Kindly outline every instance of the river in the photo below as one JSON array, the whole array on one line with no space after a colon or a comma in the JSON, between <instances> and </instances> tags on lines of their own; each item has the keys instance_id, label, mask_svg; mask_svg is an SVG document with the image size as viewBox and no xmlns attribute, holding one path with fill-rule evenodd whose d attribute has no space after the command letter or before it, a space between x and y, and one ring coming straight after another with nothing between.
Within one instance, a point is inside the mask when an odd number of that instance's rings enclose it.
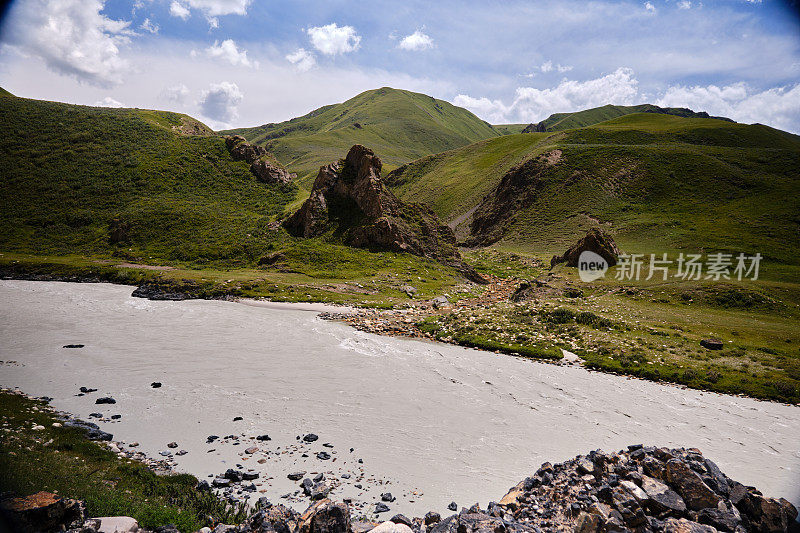
<instances>
[{"instance_id":1,"label":"river","mask_svg":"<svg viewBox=\"0 0 800 533\"><path fill-rule=\"evenodd\" d=\"M140 443L139 449L157 457L172 440L189 453L175 458L178 470L192 473L203 479L238 464L261 473L254 497L267 496L273 503L299 487L285 476L292 471L323 472L339 484L330 497L373 503L386 491L397 497L388 514L421 515L431 509L444 513L450 500L464 506L496 500L545 461L561 461L594 449L612 451L633 444L699 448L732 478L757 487L767 496L784 497L800 505L800 408L698 391L448 345L366 334L336 322L322 321L311 308L257 306L241 302L201 301L163 302L132 298L130 286L0 280L0 385L51 398L54 407L86 419L90 413L121 414L121 420L98 422L119 441ZM240 435L244 445L205 441L208 435ZM296 437L314 432L320 440L300 447ZM115 405L94 405L99 395L115 397ZM245 438L269 433L271 441L258 443ZM77 397L80 385L100 391ZM254 454L243 454L243 449L256 444L260 450ZM316 458L320 450L332 454L329 461ZM67 344L85 344L81 349L62 348ZM293 501L299 510L307 504Z\"/></svg>"}]
</instances>

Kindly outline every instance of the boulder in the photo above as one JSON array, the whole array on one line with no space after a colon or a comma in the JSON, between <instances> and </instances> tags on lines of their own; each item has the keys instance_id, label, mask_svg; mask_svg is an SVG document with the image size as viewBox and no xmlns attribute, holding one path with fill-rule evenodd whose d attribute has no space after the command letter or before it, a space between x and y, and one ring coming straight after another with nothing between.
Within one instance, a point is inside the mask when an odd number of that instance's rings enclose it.
<instances>
[{"instance_id":1,"label":"boulder","mask_svg":"<svg viewBox=\"0 0 800 533\"><path fill-rule=\"evenodd\" d=\"M412 522L409 518L402 514L396 514L389 520L392 522L396 524L404 524L408 526L409 527L413 527L413 523Z\"/></svg>"},{"instance_id":2,"label":"boulder","mask_svg":"<svg viewBox=\"0 0 800 533\"><path fill-rule=\"evenodd\" d=\"M643 475L641 488L645 491L649 499L648 504L649 508L658 515L669 514L680 517L686 510L686 505L681 496L664 484L648 476Z\"/></svg>"},{"instance_id":3,"label":"boulder","mask_svg":"<svg viewBox=\"0 0 800 533\"><path fill-rule=\"evenodd\" d=\"M0 510L18 533L32 533L58 531L82 525L85 519L85 505L81 501L64 498L48 492L39 492L28 496L11 498L0 501Z\"/></svg>"},{"instance_id":4,"label":"boulder","mask_svg":"<svg viewBox=\"0 0 800 533\"><path fill-rule=\"evenodd\" d=\"M481 512L470 512L462 513L458 517L457 533L505 533L506 527L502 520L496 517L491 516ZM475 511L477 509L471 509L471 511Z\"/></svg>"},{"instance_id":5,"label":"boulder","mask_svg":"<svg viewBox=\"0 0 800 533\"><path fill-rule=\"evenodd\" d=\"M424 524L429 525L437 523L441 520L441 516L438 512L430 511L424 515Z\"/></svg>"},{"instance_id":6,"label":"boulder","mask_svg":"<svg viewBox=\"0 0 800 533\"><path fill-rule=\"evenodd\" d=\"M348 506L343 503L334 503L327 499L323 499L311 505L301 516L298 533L350 533L350 516Z\"/></svg>"},{"instance_id":7,"label":"boulder","mask_svg":"<svg viewBox=\"0 0 800 533\"><path fill-rule=\"evenodd\" d=\"M558 264L563 263L570 267L578 267L579 258L581 253L588 251L592 252L600 256L611 266L616 265L620 252L612 237L606 232L599 228L592 228L576 244L572 246L561 256L554 256L551 260L551 268Z\"/></svg>"},{"instance_id":8,"label":"boulder","mask_svg":"<svg viewBox=\"0 0 800 533\"><path fill-rule=\"evenodd\" d=\"M397 523L390 521L385 521L374 528L368 533L413 533L413 531L408 525L401 523Z\"/></svg>"},{"instance_id":9,"label":"boulder","mask_svg":"<svg viewBox=\"0 0 800 533\"><path fill-rule=\"evenodd\" d=\"M663 528L664 533L716 533L717 531L713 526L704 525L682 518L680 519L670 518L665 521Z\"/></svg>"},{"instance_id":10,"label":"boulder","mask_svg":"<svg viewBox=\"0 0 800 533\"><path fill-rule=\"evenodd\" d=\"M116 516L112 517L103 517L92 519L100 522L97 532L100 533L133 533L137 532L139 528L139 524L134 518L126 516Z\"/></svg>"},{"instance_id":11,"label":"boulder","mask_svg":"<svg viewBox=\"0 0 800 533\"><path fill-rule=\"evenodd\" d=\"M281 504L273 505L262 511L261 517L263 523L271 524L273 530L277 533L295 533L301 516L296 511ZM259 528L252 528L257 531ZM261 529L263 530L263 525Z\"/></svg>"},{"instance_id":12,"label":"boulder","mask_svg":"<svg viewBox=\"0 0 800 533\"><path fill-rule=\"evenodd\" d=\"M110 441L114 438L112 434L100 430L98 425L93 423L79 420L68 420L63 423L63 427L73 427L84 431L87 439L97 441Z\"/></svg>"},{"instance_id":13,"label":"boulder","mask_svg":"<svg viewBox=\"0 0 800 533\"><path fill-rule=\"evenodd\" d=\"M741 514L745 515L750 526L749 530L761 533L775 533L787 531L796 520L799 512L791 503L784 499L766 498L754 491L748 491L747 495L740 501L737 507Z\"/></svg>"},{"instance_id":14,"label":"boulder","mask_svg":"<svg viewBox=\"0 0 800 533\"><path fill-rule=\"evenodd\" d=\"M666 474L667 480L670 486L675 488L681 496L690 510L698 511L702 509L712 507L716 508L722 499L710 488L702 480L686 463L677 459L671 459L666 464Z\"/></svg>"},{"instance_id":15,"label":"boulder","mask_svg":"<svg viewBox=\"0 0 800 533\"><path fill-rule=\"evenodd\" d=\"M264 147L247 143L245 138L241 136L236 135L225 137L226 146L234 160L242 160L249 164L251 173L260 181L269 184L289 184L296 175L289 173Z\"/></svg>"},{"instance_id":16,"label":"boulder","mask_svg":"<svg viewBox=\"0 0 800 533\"><path fill-rule=\"evenodd\" d=\"M720 350L724 348L724 344L721 340L715 339L704 339L700 341L700 345L705 348L709 350Z\"/></svg>"}]
</instances>

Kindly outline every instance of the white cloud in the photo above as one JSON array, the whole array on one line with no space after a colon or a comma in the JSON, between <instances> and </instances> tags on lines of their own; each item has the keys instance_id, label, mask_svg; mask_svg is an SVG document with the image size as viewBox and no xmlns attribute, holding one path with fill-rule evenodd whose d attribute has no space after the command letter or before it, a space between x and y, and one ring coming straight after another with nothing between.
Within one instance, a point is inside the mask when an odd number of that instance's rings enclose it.
<instances>
[{"instance_id":1,"label":"white cloud","mask_svg":"<svg viewBox=\"0 0 800 533\"><path fill-rule=\"evenodd\" d=\"M186 0L189 6L203 12L203 14L209 17L214 17L224 15L246 15L247 9L253 0Z\"/></svg>"},{"instance_id":2,"label":"white cloud","mask_svg":"<svg viewBox=\"0 0 800 533\"><path fill-rule=\"evenodd\" d=\"M656 10L655 6L649 1L644 4L645 9L649 12L654 13L656 12Z\"/></svg>"},{"instance_id":3,"label":"white cloud","mask_svg":"<svg viewBox=\"0 0 800 533\"><path fill-rule=\"evenodd\" d=\"M465 95L458 95L454 100L454 104L467 108L485 119L495 123L513 121L530 122L539 121L556 112L568 112L610 104L631 105L638 94L638 82L631 68L620 67L612 73L601 77L584 81L564 80L554 87L543 89L528 87L517 87L513 102L508 106L499 100L490 100L486 98L475 98Z\"/></svg>"},{"instance_id":4,"label":"white cloud","mask_svg":"<svg viewBox=\"0 0 800 533\"><path fill-rule=\"evenodd\" d=\"M316 66L316 60L313 54L303 48L300 48L292 53L285 56L288 61L296 66L297 70L301 72L306 72Z\"/></svg>"},{"instance_id":5,"label":"white cloud","mask_svg":"<svg viewBox=\"0 0 800 533\"><path fill-rule=\"evenodd\" d=\"M184 20L188 19L190 15L190 10L182 4L175 0L173 0L170 6L170 15L180 18Z\"/></svg>"},{"instance_id":6,"label":"white cloud","mask_svg":"<svg viewBox=\"0 0 800 533\"><path fill-rule=\"evenodd\" d=\"M189 90L187 86L182 83L178 83L180 84L173 85L166 88L162 91L161 96L164 99L168 101L177 103L181 103L185 101L189 94Z\"/></svg>"},{"instance_id":7,"label":"white cloud","mask_svg":"<svg viewBox=\"0 0 800 533\"><path fill-rule=\"evenodd\" d=\"M121 108L126 107L124 104L114 99L109 96L107 96L101 100L95 102L93 106L104 107L108 107Z\"/></svg>"},{"instance_id":8,"label":"white cloud","mask_svg":"<svg viewBox=\"0 0 800 533\"><path fill-rule=\"evenodd\" d=\"M419 51L433 48L434 44L431 37L419 30L418 30L413 33L404 37L399 43L398 47L405 50L414 51Z\"/></svg>"},{"instance_id":9,"label":"white cloud","mask_svg":"<svg viewBox=\"0 0 800 533\"><path fill-rule=\"evenodd\" d=\"M755 122L764 123L777 128L796 132L800 130L800 85L773 88L761 91L755 91L743 82L721 87L713 85L703 86L672 86L656 101L657 105L689 107L697 111L702 110L714 115L727 117L740 122L751 123Z\"/></svg>"},{"instance_id":10,"label":"white cloud","mask_svg":"<svg viewBox=\"0 0 800 533\"><path fill-rule=\"evenodd\" d=\"M542 64L540 68L541 72L546 73L557 70L560 73L564 73L569 71L573 69L573 67L564 65L556 64L554 65L552 61L549 60Z\"/></svg>"},{"instance_id":11,"label":"white cloud","mask_svg":"<svg viewBox=\"0 0 800 533\"><path fill-rule=\"evenodd\" d=\"M151 22L149 18L145 18L145 19L140 26L140 29L156 35L159 31L159 25Z\"/></svg>"},{"instance_id":12,"label":"white cloud","mask_svg":"<svg viewBox=\"0 0 800 533\"><path fill-rule=\"evenodd\" d=\"M692 2L688 0L682 0L677 3L678 8L683 10L687 10L692 8Z\"/></svg>"},{"instance_id":13,"label":"white cloud","mask_svg":"<svg viewBox=\"0 0 800 533\"><path fill-rule=\"evenodd\" d=\"M510 107L505 105L499 100L491 100L485 97L477 98L462 94L458 94L453 101L454 105L468 109L485 120L495 124L507 122Z\"/></svg>"},{"instance_id":14,"label":"white cloud","mask_svg":"<svg viewBox=\"0 0 800 533\"><path fill-rule=\"evenodd\" d=\"M312 44L317 50L326 55L335 55L350 52L357 50L360 44L361 38L352 26L345 26L339 27L335 22L324 26L308 28L306 31L310 38Z\"/></svg>"},{"instance_id":15,"label":"white cloud","mask_svg":"<svg viewBox=\"0 0 800 533\"><path fill-rule=\"evenodd\" d=\"M231 38L221 42L215 41L214 44L206 49L206 54L210 57L224 60L233 65L238 65L250 67L257 66L257 62L251 62L247 57L247 52L238 48L235 42Z\"/></svg>"},{"instance_id":16,"label":"white cloud","mask_svg":"<svg viewBox=\"0 0 800 533\"><path fill-rule=\"evenodd\" d=\"M198 104L203 115L222 124L227 125L238 118L238 105L243 101L243 95L237 84L225 81L218 84L211 84L207 90L204 90Z\"/></svg>"},{"instance_id":17,"label":"white cloud","mask_svg":"<svg viewBox=\"0 0 800 533\"><path fill-rule=\"evenodd\" d=\"M49 68L60 74L71 76L93 85L106 86L120 83L123 75L128 69L128 64L120 55L120 46L127 44L133 32L129 28L130 22L111 19L100 13L105 2L99 0L31 0L13 4L7 27L9 31L7 42L24 54L41 58Z\"/></svg>"}]
</instances>

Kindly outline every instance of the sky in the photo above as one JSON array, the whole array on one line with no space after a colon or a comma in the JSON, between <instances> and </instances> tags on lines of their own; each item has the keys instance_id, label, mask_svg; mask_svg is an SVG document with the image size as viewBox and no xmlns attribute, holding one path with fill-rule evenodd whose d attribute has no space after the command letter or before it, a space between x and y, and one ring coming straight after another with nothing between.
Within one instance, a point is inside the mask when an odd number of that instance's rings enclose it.
<instances>
[{"instance_id":1,"label":"sky","mask_svg":"<svg viewBox=\"0 0 800 533\"><path fill-rule=\"evenodd\" d=\"M343 101L363 91L385 86L422 92L466 108L493 124L537 122L556 112L569 112L608 104L627 105L643 103L690 108L748 123L757 122L800 134L800 24L796 4L773 0L617 0L455 1L235 0L17 0L10 4L0 25L0 86L19 96L90 105L164 109L191 114L216 129L261 125L300 116L320 106Z\"/></svg>"}]
</instances>

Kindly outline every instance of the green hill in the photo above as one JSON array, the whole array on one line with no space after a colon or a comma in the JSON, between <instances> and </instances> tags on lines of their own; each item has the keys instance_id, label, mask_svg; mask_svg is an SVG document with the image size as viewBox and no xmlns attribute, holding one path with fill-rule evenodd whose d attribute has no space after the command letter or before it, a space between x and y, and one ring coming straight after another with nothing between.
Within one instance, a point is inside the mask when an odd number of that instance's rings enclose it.
<instances>
[{"instance_id":1,"label":"green hill","mask_svg":"<svg viewBox=\"0 0 800 533\"><path fill-rule=\"evenodd\" d=\"M89 107L11 97L0 99L0 157L4 174L0 189L0 248L6 251L63 254L93 254L122 248L134 255L144 255L176 260L235 258L242 259L255 252L240 237L247 233L258 235L270 218L282 213L285 205L295 197L296 187L269 187L257 181L244 162L233 161L222 139L201 123L185 115L167 112Z\"/></svg>"},{"instance_id":2,"label":"green hill","mask_svg":"<svg viewBox=\"0 0 800 533\"><path fill-rule=\"evenodd\" d=\"M361 144L369 147L379 154L387 171L420 157L466 145L479 140L500 136L499 132L467 110L423 94L385 87L364 92L342 103L322 107L303 116L280 123L226 131L221 133L243 135L248 141L265 146L291 171L298 173L298 183L308 187L321 166L339 158L354 144Z\"/></svg>"},{"instance_id":3,"label":"green hill","mask_svg":"<svg viewBox=\"0 0 800 533\"><path fill-rule=\"evenodd\" d=\"M705 112L695 112L686 108L664 108L650 104L643 104L632 106L621 106L609 105L571 113L557 113L538 123L530 124L520 132L526 133L552 131L559 131L589 126L613 119L622 116L637 113L651 113L671 115L687 118L716 118L721 120L730 121L730 119L719 117L711 117Z\"/></svg>"},{"instance_id":4,"label":"green hill","mask_svg":"<svg viewBox=\"0 0 800 533\"><path fill-rule=\"evenodd\" d=\"M490 245L535 252L560 253L589 228L600 224L611 230L625 251L716 250L758 252L770 259L800 265L800 258L785 245L797 237L800 216L800 137L761 125L744 125L719 120L687 118L658 114L631 114L590 127L553 133L509 135L421 159L395 170L386 180L399 197L428 203L440 217L454 227L459 238L473 244ZM522 167L511 190L497 191L503 176L515 167ZM498 201L498 194L508 201Z\"/></svg>"}]
</instances>

